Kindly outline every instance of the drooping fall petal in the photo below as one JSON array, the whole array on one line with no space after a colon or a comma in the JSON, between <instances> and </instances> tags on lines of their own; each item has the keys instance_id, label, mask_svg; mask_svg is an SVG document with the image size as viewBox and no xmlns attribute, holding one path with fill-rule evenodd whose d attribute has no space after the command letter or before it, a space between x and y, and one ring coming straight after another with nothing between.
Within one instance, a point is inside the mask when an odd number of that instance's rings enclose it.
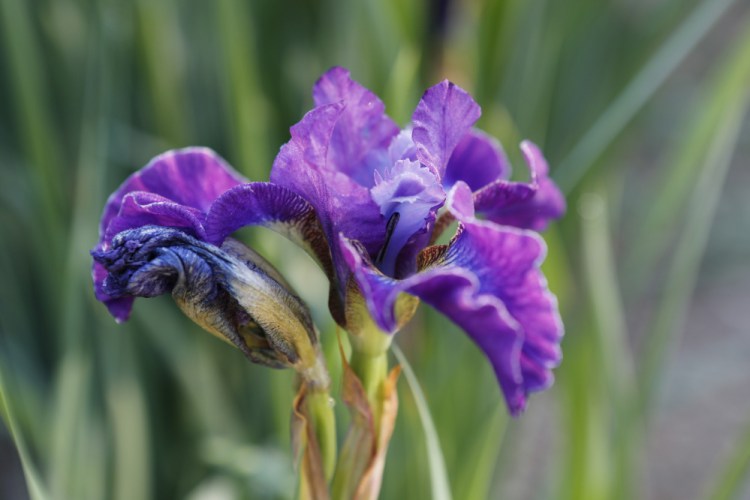
<instances>
[{"instance_id":1,"label":"drooping fall petal","mask_svg":"<svg viewBox=\"0 0 750 500\"><path fill-rule=\"evenodd\" d=\"M493 367L511 412L517 415L524 407L527 394L548 386L553 380L550 370L559 363L561 355L559 345L562 334L562 327L555 298L549 291L539 267L546 251L543 241L534 233L479 220L474 217L471 191L464 183L458 183L448 196L448 208L460 222L459 230L449 245L426 250L421 271L403 280L397 280L381 274L357 244L345 239L341 241L343 251L375 322L385 331L392 331L397 327L396 303L402 292L415 295L447 316L465 331L485 353Z\"/></svg>"}]
</instances>

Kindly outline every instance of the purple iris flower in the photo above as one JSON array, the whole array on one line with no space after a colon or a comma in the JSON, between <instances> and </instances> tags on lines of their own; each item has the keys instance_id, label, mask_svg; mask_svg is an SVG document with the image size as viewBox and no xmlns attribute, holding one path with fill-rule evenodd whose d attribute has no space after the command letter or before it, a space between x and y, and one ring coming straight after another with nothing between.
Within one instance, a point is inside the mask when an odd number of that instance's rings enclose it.
<instances>
[{"instance_id":1,"label":"purple iris flower","mask_svg":"<svg viewBox=\"0 0 750 500\"><path fill-rule=\"evenodd\" d=\"M560 342L563 332L555 297L549 291L540 267L547 248L538 233L566 211L564 198L548 176L547 163L536 146L527 140L520 145L531 172L530 182L510 182L510 166L499 143L473 127L481 110L466 91L446 80L424 92L408 126L402 130L384 113L384 105L374 94L351 79L348 70L334 67L321 77L313 89L315 107L291 128L291 139L281 149L273 165L270 183L246 183L210 151L195 149L167 153L124 183L110 198L102 218L100 242L95 250L94 281L97 295L119 321L127 318L134 296L149 296L165 287L146 290L148 280L134 279L146 260L171 254L167 286L174 286L174 269L190 259L171 249L186 248L201 258L219 291L233 290L225 284L239 267L222 264L225 254L233 255L230 234L245 225L263 225L284 234L303 247L319 262L331 281L329 305L336 322L356 336L364 318L387 335L396 332L411 316L419 298L447 316L472 338L491 362L512 415L523 411L528 394L548 387L554 381L551 371L561 360ZM454 220L458 230L447 245L434 245L440 234ZM153 244L154 252L142 252L144 240L168 230L170 236ZM277 284L284 281L273 269L260 273ZM243 324L248 319L230 314L228 321ZM164 276L151 272L152 282ZM209 249L215 256L203 258Z\"/></svg>"},{"instance_id":2,"label":"purple iris flower","mask_svg":"<svg viewBox=\"0 0 750 500\"><path fill-rule=\"evenodd\" d=\"M421 299L449 317L475 341L491 362L512 414L522 412L528 393L549 387L553 380L552 370L561 360L560 342L563 331L556 300L539 268L547 248L537 232L565 212L564 198L549 177L547 164L538 148L528 140L520 145L531 171L530 183L508 181L510 166L498 142L472 127L480 115L480 108L464 90L446 80L426 91L413 114L411 125L402 130L384 113L384 105L374 94L350 78L348 70L336 67L324 74L313 87L315 107L291 128L291 140L281 148L271 171L271 182L299 194L313 207L330 250L331 310L338 323L356 335L354 318L362 318L361 303L382 332L393 333L409 319L414 309L401 301L406 295ZM458 230L448 245L430 245L453 218L458 221ZM237 198L238 205L256 202Z\"/></svg>"}]
</instances>

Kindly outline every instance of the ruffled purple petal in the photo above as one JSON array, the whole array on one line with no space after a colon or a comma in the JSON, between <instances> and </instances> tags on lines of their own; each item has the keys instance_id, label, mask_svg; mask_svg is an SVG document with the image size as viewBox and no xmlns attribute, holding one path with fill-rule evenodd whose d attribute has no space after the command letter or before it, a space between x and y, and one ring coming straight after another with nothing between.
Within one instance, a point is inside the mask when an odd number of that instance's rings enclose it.
<instances>
[{"instance_id":1,"label":"ruffled purple petal","mask_svg":"<svg viewBox=\"0 0 750 500\"><path fill-rule=\"evenodd\" d=\"M193 208L205 213L216 198L227 189L244 182L243 178L237 173L221 158L209 148L193 147L166 152L152 159L147 166L133 174L112 194L106 203L100 225L100 235L104 235L111 220L118 214L124 197L129 193L136 191L142 191L159 195L178 204Z\"/></svg>"},{"instance_id":2,"label":"ruffled purple petal","mask_svg":"<svg viewBox=\"0 0 750 500\"><path fill-rule=\"evenodd\" d=\"M140 191L136 191L127 194L122 198L119 213L111 219L104 234L103 242L109 242L116 234L125 230L147 225L154 225L177 228L181 229L187 233L201 239L205 238L203 223L206 217L200 210L176 203L158 194Z\"/></svg>"},{"instance_id":3,"label":"ruffled purple petal","mask_svg":"<svg viewBox=\"0 0 750 500\"><path fill-rule=\"evenodd\" d=\"M531 183L522 183L500 180L494 182L484 187L475 193L474 201L477 212L481 213L494 222L500 224L538 231L544 230L551 220L560 218L566 211L565 199L557 186L548 176L548 167L547 163L538 147L529 141L524 141L520 146L529 166L531 174Z\"/></svg>"},{"instance_id":4,"label":"ruffled purple petal","mask_svg":"<svg viewBox=\"0 0 750 500\"><path fill-rule=\"evenodd\" d=\"M510 165L500 143L495 139L478 130L471 130L461 139L450 157L442 183L447 189L458 181L462 181L468 184L473 192L493 182L502 179L507 179L510 173Z\"/></svg>"},{"instance_id":5,"label":"ruffled purple petal","mask_svg":"<svg viewBox=\"0 0 750 500\"><path fill-rule=\"evenodd\" d=\"M369 190L338 170L335 165L329 165L327 155L333 131L344 110L344 103L338 103L320 106L307 113L300 122L291 128L291 140L282 147L274 162L270 178L273 183L283 186L300 195L314 207L329 242L336 241L339 233L361 242L372 255L376 254L384 242L385 232L385 221L376 203L372 200ZM332 245L332 255L341 291L345 288L348 271L345 264L339 259L338 245Z\"/></svg>"},{"instance_id":6,"label":"ruffled purple petal","mask_svg":"<svg viewBox=\"0 0 750 500\"><path fill-rule=\"evenodd\" d=\"M504 180L498 180L488 185L474 193L474 207L477 212L486 215L489 219L497 222L505 213L511 213L515 207L522 207L528 204L529 200L535 196L538 190L538 186L533 184L515 182Z\"/></svg>"},{"instance_id":7,"label":"ruffled purple petal","mask_svg":"<svg viewBox=\"0 0 750 500\"><path fill-rule=\"evenodd\" d=\"M448 163L453 151L481 114L481 110L468 93L454 84L446 80L428 89L424 94L413 114L412 120L413 124L412 138L416 145L417 157L422 163L435 172L439 179L443 179Z\"/></svg>"},{"instance_id":8,"label":"ruffled purple petal","mask_svg":"<svg viewBox=\"0 0 750 500\"><path fill-rule=\"evenodd\" d=\"M372 185L372 172L364 165L366 158L372 151L384 149L399 132L399 128L385 113L385 106L376 95L352 79L348 70L340 67L334 67L325 73L316 83L313 90L313 97L316 106L343 102L344 107L333 130L327 154L328 166L344 173L364 185Z\"/></svg>"},{"instance_id":9,"label":"ruffled purple petal","mask_svg":"<svg viewBox=\"0 0 750 500\"><path fill-rule=\"evenodd\" d=\"M552 383L553 376L550 370L559 363L561 356L559 345L562 334L562 327L555 297L548 291L546 281L539 268L545 254L545 245L536 233L497 225L474 218L471 191L464 183L458 183L449 195L448 208L460 222L458 233L448 247L433 247L424 251L432 254L423 270L401 281L390 278L379 272L355 242L341 240L342 251L376 323L386 331L393 331L398 323L394 308L398 295L405 292L415 295L439 310L467 332L490 360L512 414L516 415L523 410L528 393L543 389Z\"/></svg>"},{"instance_id":10,"label":"ruffled purple petal","mask_svg":"<svg viewBox=\"0 0 750 500\"><path fill-rule=\"evenodd\" d=\"M206 219L206 241L219 247L225 238L238 229L245 226L264 226L284 235L311 253L328 273L332 271L330 253L325 236L312 206L305 199L286 188L270 183L256 182L237 186L225 192L213 203Z\"/></svg>"}]
</instances>

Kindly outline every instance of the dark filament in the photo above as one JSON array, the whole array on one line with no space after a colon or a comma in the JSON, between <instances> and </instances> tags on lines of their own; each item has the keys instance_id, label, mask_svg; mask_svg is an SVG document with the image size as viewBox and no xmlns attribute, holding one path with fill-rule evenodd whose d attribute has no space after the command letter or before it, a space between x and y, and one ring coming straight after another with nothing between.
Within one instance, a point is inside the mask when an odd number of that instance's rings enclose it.
<instances>
[{"instance_id":1,"label":"dark filament","mask_svg":"<svg viewBox=\"0 0 750 500\"><path fill-rule=\"evenodd\" d=\"M394 212L389 219L386 226L386 238L384 243L377 255L375 260L376 264L382 263L385 257L387 249L398 222L400 218L399 212Z\"/></svg>"}]
</instances>

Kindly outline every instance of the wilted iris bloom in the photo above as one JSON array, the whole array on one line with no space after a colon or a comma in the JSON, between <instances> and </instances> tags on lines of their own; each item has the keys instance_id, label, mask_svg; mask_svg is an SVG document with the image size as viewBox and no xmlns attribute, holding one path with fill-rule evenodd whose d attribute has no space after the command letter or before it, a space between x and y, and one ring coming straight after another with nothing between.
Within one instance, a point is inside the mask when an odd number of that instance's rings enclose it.
<instances>
[{"instance_id":1,"label":"wilted iris bloom","mask_svg":"<svg viewBox=\"0 0 750 500\"><path fill-rule=\"evenodd\" d=\"M294 367L310 385L327 386L328 378L318 346L317 335L308 310L278 271L257 253L222 232L223 221L233 215L232 203L226 204L220 195L244 183L240 177L209 149L191 148L162 154L140 171L132 175L107 201L100 227L100 241L92 253L94 258L93 275L96 295L118 321L127 320L135 297L152 297L169 292L186 315L209 332L239 348L251 361L278 368ZM274 201L265 205L266 210L273 210Z\"/></svg>"},{"instance_id":2,"label":"wilted iris bloom","mask_svg":"<svg viewBox=\"0 0 750 500\"><path fill-rule=\"evenodd\" d=\"M384 112L384 105L375 95L351 79L348 71L335 67L322 76L313 89L315 107L291 128L291 139L281 149L273 165L270 183L242 183L219 159L202 150L199 167L188 153L172 153L133 178L111 198L102 223L102 240L95 254L97 294L120 320L127 316L135 289L119 283L141 283L126 272L121 279L115 247L129 248L157 227L175 228L197 241L186 246L228 253L225 240L234 230L246 225L263 225L283 233L302 246L319 262L331 281L329 305L335 320L355 338L392 334L410 319L420 298L447 316L473 339L491 362L512 415L523 410L528 393L548 387L561 357L559 345L563 330L555 300L539 267L547 248L537 232L565 212L564 198L548 176L547 163L536 146L527 141L520 145L531 172L529 183L509 181L510 166L499 143L473 127L481 109L465 91L446 80L424 92L408 126L401 130ZM452 221L457 221L457 231L447 245L433 244ZM220 284L235 270L213 265ZM129 237L117 234L134 227L151 226Z\"/></svg>"}]
</instances>

